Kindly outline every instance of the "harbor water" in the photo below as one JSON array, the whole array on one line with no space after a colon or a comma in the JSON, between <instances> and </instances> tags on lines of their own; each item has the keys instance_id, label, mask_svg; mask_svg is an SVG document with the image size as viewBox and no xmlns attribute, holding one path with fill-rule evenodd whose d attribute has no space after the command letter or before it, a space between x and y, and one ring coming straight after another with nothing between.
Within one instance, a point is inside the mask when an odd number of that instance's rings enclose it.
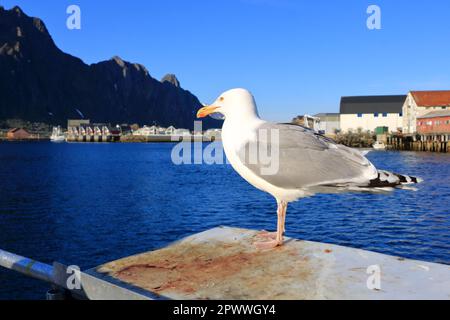
<instances>
[{"instance_id":1,"label":"harbor water","mask_svg":"<svg viewBox=\"0 0 450 320\"><path fill-rule=\"evenodd\" d=\"M221 225L255 229L274 229L276 225L276 205L272 197L255 189L239 177L229 165L175 165L170 158L174 144L142 143L135 144L53 143L48 142L30 143L0 143L0 248L48 263L56 261L86 269L123 257L160 247L180 238ZM397 190L388 195L376 194L318 195L289 205L286 222L287 236L354 247L414 259L450 264L450 156L446 154L378 151L369 153L368 157L378 168L421 177L425 181L418 186L418 191ZM44 298L48 285L0 268L0 299Z\"/></svg>"}]
</instances>

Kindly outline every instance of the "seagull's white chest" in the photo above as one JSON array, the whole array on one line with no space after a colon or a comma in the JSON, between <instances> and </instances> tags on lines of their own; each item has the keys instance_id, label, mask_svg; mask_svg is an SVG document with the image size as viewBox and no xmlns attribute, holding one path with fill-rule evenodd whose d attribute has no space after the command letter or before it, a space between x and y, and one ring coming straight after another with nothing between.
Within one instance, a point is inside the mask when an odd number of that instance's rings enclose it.
<instances>
[{"instance_id":1,"label":"seagull's white chest","mask_svg":"<svg viewBox=\"0 0 450 320\"><path fill-rule=\"evenodd\" d=\"M224 147L226 154L231 156L232 153L237 153L240 148L245 144L250 141L252 141L256 138L257 130L259 123L249 124L242 124L238 125L231 122L225 121L222 130L222 138Z\"/></svg>"},{"instance_id":2,"label":"seagull's white chest","mask_svg":"<svg viewBox=\"0 0 450 320\"><path fill-rule=\"evenodd\" d=\"M248 182L255 187L270 194L279 200L289 201L293 201L304 195L303 191L299 190L291 190L283 189L273 185L251 171L243 161L239 152L242 147L249 142L253 142L257 139L258 131L258 127L265 122L259 119L238 124L229 121L225 121L222 130L222 141L225 153L229 162L237 173Z\"/></svg>"},{"instance_id":3,"label":"seagull's white chest","mask_svg":"<svg viewBox=\"0 0 450 320\"><path fill-rule=\"evenodd\" d=\"M233 125L232 122L225 121L222 130L222 141L225 153L230 163L233 167L239 174L245 178L243 174L246 168L239 157L238 153L241 147L243 147L246 143L255 139L256 135L257 125L250 126L244 125Z\"/></svg>"}]
</instances>

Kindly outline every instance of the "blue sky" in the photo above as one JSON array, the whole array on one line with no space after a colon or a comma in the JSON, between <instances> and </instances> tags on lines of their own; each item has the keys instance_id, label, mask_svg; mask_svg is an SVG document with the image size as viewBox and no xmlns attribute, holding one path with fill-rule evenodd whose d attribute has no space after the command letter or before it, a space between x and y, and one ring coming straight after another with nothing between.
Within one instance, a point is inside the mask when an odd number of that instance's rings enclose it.
<instances>
[{"instance_id":1,"label":"blue sky","mask_svg":"<svg viewBox=\"0 0 450 320\"><path fill-rule=\"evenodd\" d=\"M236 87L248 88L255 95L261 116L274 121L287 121L299 113L338 112L340 96L349 95L390 94L405 94L410 90L450 89L450 2L446 0L423 1L389 0L302 1L288 0L167 0L163 1L145 0L76 0L41 0L0 0L0 4L8 8L18 5L29 15L42 18L58 46L64 51L81 58L87 63L94 63L118 55L127 60L145 65L153 77L160 79L165 73L175 73L184 87L198 96L202 102L211 102L223 91ZM66 8L72 4L80 5L82 15L82 30L68 30L66 26ZM370 30L366 28L367 6L375 4L381 8L381 30Z\"/></svg>"}]
</instances>

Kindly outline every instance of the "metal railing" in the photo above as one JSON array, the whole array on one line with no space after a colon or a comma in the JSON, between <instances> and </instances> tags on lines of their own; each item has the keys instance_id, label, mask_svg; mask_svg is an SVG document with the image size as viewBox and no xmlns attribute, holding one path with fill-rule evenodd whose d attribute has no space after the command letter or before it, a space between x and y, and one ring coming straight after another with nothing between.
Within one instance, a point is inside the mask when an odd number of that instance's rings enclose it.
<instances>
[{"instance_id":1,"label":"metal railing","mask_svg":"<svg viewBox=\"0 0 450 320\"><path fill-rule=\"evenodd\" d=\"M55 284L53 278L53 267L44 263L11 253L4 250L0 249L0 266L8 269L16 271L25 275L31 277L47 282Z\"/></svg>"},{"instance_id":2,"label":"metal railing","mask_svg":"<svg viewBox=\"0 0 450 320\"><path fill-rule=\"evenodd\" d=\"M26 276L40 280L51 284L52 289L48 291L46 295L48 300L59 300L72 298L77 299L131 300L154 299L153 295L149 293L134 290L130 287L123 284L113 283L101 278L97 275L92 275L86 272L78 271L76 275L79 286L70 285L69 279L74 276L73 267L68 267L57 262L50 265L31 259L0 249L0 266L20 273Z\"/></svg>"},{"instance_id":3,"label":"metal railing","mask_svg":"<svg viewBox=\"0 0 450 320\"><path fill-rule=\"evenodd\" d=\"M4 250L0 249L0 266L10 270L12 270L33 278L44 281L48 283L52 284L53 288L47 292L46 296L47 300L60 300L65 299L65 290L60 288L60 286L55 279L54 274L54 267L47 264L15 254L9 252Z\"/></svg>"}]
</instances>

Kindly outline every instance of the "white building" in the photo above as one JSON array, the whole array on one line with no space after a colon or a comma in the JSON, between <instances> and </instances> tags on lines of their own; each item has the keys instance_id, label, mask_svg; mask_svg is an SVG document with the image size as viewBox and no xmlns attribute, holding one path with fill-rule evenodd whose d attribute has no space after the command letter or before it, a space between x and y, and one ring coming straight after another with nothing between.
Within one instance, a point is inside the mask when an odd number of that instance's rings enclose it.
<instances>
[{"instance_id":1,"label":"white building","mask_svg":"<svg viewBox=\"0 0 450 320\"><path fill-rule=\"evenodd\" d=\"M333 135L338 131L340 130L340 117L339 113L320 113L313 116L320 119L320 121L318 124L317 130L321 133L328 135Z\"/></svg>"},{"instance_id":2,"label":"white building","mask_svg":"<svg viewBox=\"0 0 450 320\"><path fill-rule=\"evenodd\" d=\"M394 95L390 96L365 96L343 97L341 98L340 109L340 128L342 132L356 131L360 128L364 131L374 132L377 127L388 127L388 132L396 132L403 127L403 118L402 109L406 96L404 95Z\"/></svg>"},{"instance_id":3,"label":"white building","mask_svg":"<svg viewBox=\"0 0 450 320\"><path fill-rule=\"evenodd\" d=\"M410 91L407 96L403 105L403 133L408 134L412 134L417 132L417 118L423 116L431 111L440 110L450 110L450 90L440 91Z\"/></svg>"},{"instance_id":4,"label":"white building","mask_svg":"<svg viewBox=\"0 0 450 320\"><path fill-rule=\"evenodd\" d=\"M174 126L169 126L166 130L165 128L164 134L169 135L175 134L174 133L176 129Z\"/></svg>"},{"instance_id":5,"label":"white building","mask_svg":"<svg viewBox=\"0 0 450 320\"><path fill-rule=\"evenodd\" d=\"M188 129L184 129L180 128L178 129L173 126L170 126L167 128L155 126L146 126L144 125L143 127L134 131L133 130L133 135L138 136L144 136L165 135L170 135L168 136L174 135L178 136L185 135L190 135L190 131Z\"/></svg>"},{"instance_id":6,"label":"white building","mask_svg":"<svg viewBox=\"0 0 450 320\"><path fill-rule=\"evenodd\" d=\"M303 126L307 128L309 128L315 131L319 131L320 119L320 118L313 116L311 116L306 114L304 115L300 115L296 117L292 120L292 123Z\"/></svg>"},{"instance_id":7,"label":"white building","mask_svg":"<svg viewBox=\"0 0 450 320\"><path fill-rule=\"evenodd\" d=\"M209 129L204 132L204 136L210 139L219 140L221 139L221 135L222 131L223 130L215 128L213 129Z\"/></svg>"},{"instance_id":8,"label":"white building","mask_svg":"<svg viewBox=\"0 0 450 320\"><path fill-rule=\"evenodd\" d=\"M190 136L191 133L190 132L188 129L178 128L179 129L175 129L173 135L180 136Z\"/></svg>"},{"instance_id":9,"label":"white building","mask_svg":"<svg viewBox=\"0 0 450 320\"><path fill-rule=\"evenodd\" d=\"M136 130L134 130L132 134L135 136L145 136L154 135L155 133L153 129L152 128L154 127L143 126L145 127L140 128Z\"/></svg>"},{"instance_id":10,"label":"white building","mask_svg":"<svg viewBox=\"0 0 450 320\"><path fill-rule=\"evenodd\" d=\"M165 128L161 128L156 126L151 126L149 127L145 125L143 127L133 131L133 135L138 136L148 136L152 135L165 134Z\"/></svg>"}]
</instances>

